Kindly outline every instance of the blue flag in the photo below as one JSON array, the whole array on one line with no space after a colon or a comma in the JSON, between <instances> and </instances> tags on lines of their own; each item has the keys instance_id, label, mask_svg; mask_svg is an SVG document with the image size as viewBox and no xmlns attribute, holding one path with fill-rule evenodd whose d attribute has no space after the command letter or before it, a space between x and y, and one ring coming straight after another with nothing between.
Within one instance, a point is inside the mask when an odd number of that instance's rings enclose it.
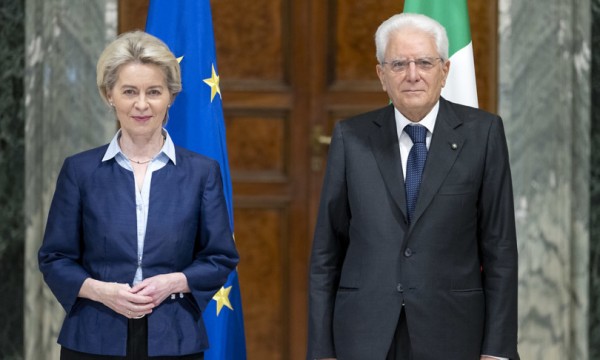
<instances>
[{"instance_id":1,"label":"blue flag","mask_svg":"<svg viewBox=\"0 0 600 360\"><path fill-rule=\"evenodd\" d=\"M147 18L146 31L156 36L165 42L178 59L181 68L183 89L170 109L167 129L176 144L219 161L231 227L233 231L232 191L227 152L225 130L220 89L210 4L209 0L151 0ZM231 360L246 359L246 353L240 291L237 270L231 273L226 283L209 304L204 313L204 320L209 338L210 348L205 354L205 360Z\"/></svg>"}]
</instances>

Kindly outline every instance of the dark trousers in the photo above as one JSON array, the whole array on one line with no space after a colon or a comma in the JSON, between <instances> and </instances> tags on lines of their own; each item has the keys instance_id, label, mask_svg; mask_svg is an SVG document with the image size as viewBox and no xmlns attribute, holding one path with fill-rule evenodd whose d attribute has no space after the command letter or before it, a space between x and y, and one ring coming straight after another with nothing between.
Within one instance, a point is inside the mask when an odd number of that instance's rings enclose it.
<instances>
[{"instance_id":1,"label":"dark trousers","mask_svg":"<svg viewBox=\"0 0 600 360\"><path fill-rule=\"evenodd\" d=\"M203 360L205 356L201 353L182 356L170 356L148 357L148 328L147 317L140 319L129 319L128 325L127 353L125 357L119 356L98 355L78 352L62 347L60 358L62 360Z\"/></svg>"},{"instance_id":2,"label":"dark trousers","mask_svg":"<svg viewBox=\"0 0 600 360\"><path fill-rule=\"evenodd\" d=\"M403 308L401 312L400 316L392 343L389 350L386 360L413 360L411 345L404 308Z\"/></svg>"}]
</instances>

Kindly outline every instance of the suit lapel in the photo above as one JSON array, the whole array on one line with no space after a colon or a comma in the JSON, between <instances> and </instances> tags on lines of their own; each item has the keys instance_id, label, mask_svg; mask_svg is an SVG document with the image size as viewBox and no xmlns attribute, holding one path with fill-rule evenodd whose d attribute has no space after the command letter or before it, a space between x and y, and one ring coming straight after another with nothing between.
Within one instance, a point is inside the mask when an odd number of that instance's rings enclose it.
<instances>
[{"instance_id":1,"label":"suit lapel","mask_svg":"<svg viewBox=\"0 0 600 360\"><path fill-rule=\"evenodd\" d=\"M374 120L375 129L370 133L370 144L379 169L387 189L395 203L399 208L403 215L405 220L407 219L405 189L402 171L400 152L393 106L389 105L381 114L378 118Z\"/></svg>"},{"instance_id":2,"label":"suit lapel","mask_svg":"<svg viewBox=\"0 0 600 360\"><path fill-rule=\"evenodd\" d=\"M412 223L415 224L429 205L455 162L463 146L465 139L455 130L463 123L452 110L449 104L442 98L440 98L440 106L425 166L421 185Z\"/></svg>"}]
</instances>

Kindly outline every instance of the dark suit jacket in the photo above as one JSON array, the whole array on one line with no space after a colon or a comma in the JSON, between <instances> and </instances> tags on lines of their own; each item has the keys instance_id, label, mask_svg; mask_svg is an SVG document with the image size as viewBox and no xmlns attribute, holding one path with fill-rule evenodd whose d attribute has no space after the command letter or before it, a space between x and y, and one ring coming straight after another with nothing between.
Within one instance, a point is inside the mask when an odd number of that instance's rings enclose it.
<instances>
[{"instance_id":1,"label":"dark suit jacket","mask_svg":"<svg viewBox=\"0 0 600 360\"><path fill-rule=\"evenodd\" d=\"M393 105L336 124L333 135L313 245L310 272L309 359L332 357L340 359L386 359L402 308L406 312L407 324L415 360L439 359L474 360L485 354L517 359L517 253L512 189L507 148L501 119L497 116L440 99L440 107L428 154L413 222L407 223L405 193Z\"/></svg>"},{"instance_id":2,"label":"dark suit jacket","mask_svg":"<svg viewBox=\"0 0 600 360\"><path fill-rule=\"evenodd\" d=\"M134 174L122 168L114 159L102 162L107 145L66 158L60 173L50 210L43 242L39 252L39 263L46 282L67 313L58 340L61 345L80 352L109 355L126 355L127 319L100 303L77 297L83 281L89 277L106 282L131 283L137 268L137 237ZM148 316L148 330L149 356L178 355L201 352L209 346L201 315L213 295L225 282L228 275L238 262L238 255L233 241L218 162L178 147L176 151L177 166L170 161L161 169L153 173L150 194L150 203L144 249L143 266L144 277L173 272L184 272L191 292L182 298L167 299Z\"/></svg>"}]
</instances>

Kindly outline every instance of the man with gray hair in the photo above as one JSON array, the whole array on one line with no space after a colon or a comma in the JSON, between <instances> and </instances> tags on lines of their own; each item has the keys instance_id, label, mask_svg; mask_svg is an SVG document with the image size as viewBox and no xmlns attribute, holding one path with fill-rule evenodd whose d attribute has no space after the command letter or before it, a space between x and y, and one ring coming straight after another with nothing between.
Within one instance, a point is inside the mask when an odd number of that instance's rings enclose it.
<instances>
[{"instance_id":1,"label":"man with gray hair","mask_svg":"<svg viewBox=\"0 0 600 360\"><path fill-rule=\"evenodd\" d=\"M308 359L374 360L493 359L520 359L517 350L517 271L518 261L512 187L507 146L502 121L497 115L447 101L440 95L450 68L447 34L439 23L423 15L398 14L383 22L376 32L377 73L392 105L337 123L333 133L313 244L310 268Z\"/></svg>"}]
</instances>

